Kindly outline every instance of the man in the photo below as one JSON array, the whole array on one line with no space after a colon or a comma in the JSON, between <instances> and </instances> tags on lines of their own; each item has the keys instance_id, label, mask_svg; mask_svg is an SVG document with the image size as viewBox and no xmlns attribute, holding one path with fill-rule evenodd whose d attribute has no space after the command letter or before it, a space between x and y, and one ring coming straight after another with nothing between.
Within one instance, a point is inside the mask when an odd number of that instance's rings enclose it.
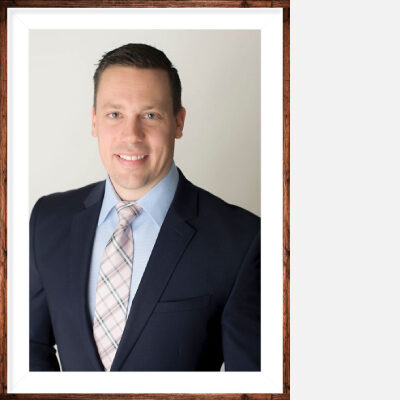
<instances>
[{"instance_id":1,"label":"man","mask_svg":"<svg viewBox=\"0 0 400 400\"><path fill-rule=\"evenodd\" d=\"M53 346L57 345L62 371L218 371L224 361L226 371L260 371L260 219L249 212L227 203L190 183L173 163L174 141L182 136L186 111L181 104L181 86L178 74L164 53L148 45L127 44L104 55L94 75L94 104L92 112L92 135L97 138L100 156L107 173L107 179L79 189L42 197L33 208L30 224L30 371L61 370Z\"/></svg>"}]
</instances>

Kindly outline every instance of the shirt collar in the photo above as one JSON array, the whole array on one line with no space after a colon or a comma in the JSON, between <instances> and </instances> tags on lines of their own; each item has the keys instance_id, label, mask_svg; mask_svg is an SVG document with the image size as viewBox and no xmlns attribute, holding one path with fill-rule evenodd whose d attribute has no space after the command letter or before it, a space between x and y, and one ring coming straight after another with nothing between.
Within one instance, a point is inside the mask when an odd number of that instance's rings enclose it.
<instances>
[{"instance_id":1,"label":"shirt collar","mask_svg":"<svg viewBox=\"0 0 400 400\"><path fill-rule=\"evenodd\" d=\"M173 161L172 165L167 175L142 197L138 200L135 203L141 206L144 212L146 212L160 228L165 218L167 212L173 199L179 179L179 174ZM101 225L106 220L117 203L121 200L114 188L108 175L107 176L102 206L99 214L98 225Z\"/></svg>"}]
</instances>

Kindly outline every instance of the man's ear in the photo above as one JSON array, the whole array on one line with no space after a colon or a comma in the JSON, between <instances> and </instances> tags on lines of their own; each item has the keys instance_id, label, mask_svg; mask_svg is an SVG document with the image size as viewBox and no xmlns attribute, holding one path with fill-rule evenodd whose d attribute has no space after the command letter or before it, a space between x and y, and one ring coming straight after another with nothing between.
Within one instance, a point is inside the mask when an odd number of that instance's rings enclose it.
<instances>
[{"instance_id":1,"label":"man's ear","mask_svg":"<svg viewBox=\"0 0 400 400\"><path fill-rule=\"evenodd\" d=\"M94 107L92 107L92 135L93 137L97 137L96 126L96 113Z\"/></svg>"},{"instance_id":2,"label":"man's ear","mask_svg":"<svg viewBox=\"0 0 400 400\"><path fill-rule=\"evenodd\" d=\"M186 111L184 107L181 107L181 108L178 112L175 118L176 120L176 131L175 138L177 139L182 137L183 135L183 130L186 113Z\"/></svg>"}]
</instances>

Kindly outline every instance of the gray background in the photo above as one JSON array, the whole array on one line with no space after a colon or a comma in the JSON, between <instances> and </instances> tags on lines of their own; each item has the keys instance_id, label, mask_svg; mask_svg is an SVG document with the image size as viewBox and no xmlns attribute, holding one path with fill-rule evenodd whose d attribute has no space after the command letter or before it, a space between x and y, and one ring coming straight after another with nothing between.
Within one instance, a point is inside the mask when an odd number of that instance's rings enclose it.
<instances>
[{"instance_id":1,"label":"gray background","mask_svg":"<svg viewBox=\"0 0 400 400\"><path fill-rule=\"evenodd\" d=\"M260 131L261 127L260 114L260 30L128 30L30 30L30 112L29 149L30 209L41 195L72 189L106 178L106 174L98 154L97 140L91 137L91 111L93 95L92 77L99 60L105 52L130 42L139 42L149 44L161 49L178 69L183 86L182 101L187 111L183 137L175 142L175 162L189 180L229 202L244 207L260 216Z\"/></svg>"},{"instance_id":2,"label":"gray background","mask_svg":"<svg viewBox=\"0 0 400 400\"><path fill-rule=\"evenodd\" d=\"M400 178L400 102L399 1L354 0L343 3L315 0L291 1L291 84L291 316L291 400L352 400L399 399L400 351Z\"/></svg>"}]
</instances>

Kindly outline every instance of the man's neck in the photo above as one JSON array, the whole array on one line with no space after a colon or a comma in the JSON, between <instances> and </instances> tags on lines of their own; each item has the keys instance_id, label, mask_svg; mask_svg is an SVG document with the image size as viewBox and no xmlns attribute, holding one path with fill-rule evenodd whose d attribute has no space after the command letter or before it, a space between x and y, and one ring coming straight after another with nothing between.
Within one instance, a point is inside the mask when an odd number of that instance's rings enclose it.
<instances>
[{"instance_id":1,"label":"man's neck","mask_svg":"<svg viewBox=\"0 0 400 400\"><path fill-rule=\"evenodd\" d=\"M156 180L136 190L132 190L124 188L117 184L112 180L111 176L109 176L110 180L115 192L120 198L123 201L129 201L133 202L137 201L145 195L167 176L173 165L172 161L168 169Z\"/></svg>"}]
</instances>

